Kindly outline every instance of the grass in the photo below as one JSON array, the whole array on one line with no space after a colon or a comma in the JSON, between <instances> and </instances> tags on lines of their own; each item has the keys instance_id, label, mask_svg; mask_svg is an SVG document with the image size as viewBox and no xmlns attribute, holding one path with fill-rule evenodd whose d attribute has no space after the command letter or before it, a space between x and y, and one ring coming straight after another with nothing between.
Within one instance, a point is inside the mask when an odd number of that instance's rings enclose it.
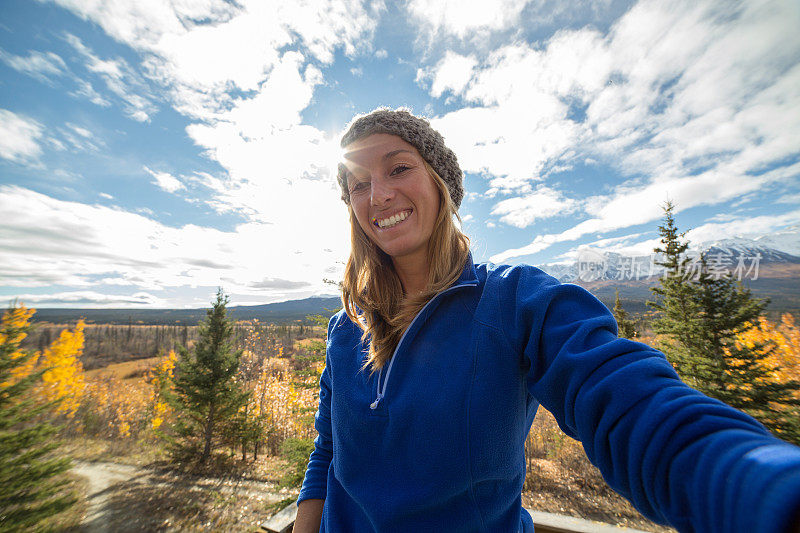
<instances>
[{"instance_id":1,"label":"grass","mask_svg":"<svg viewBox=\"0 0 800 533\"><path fill-rule=\"evenodd\" d=\"M125 380L132 379L140 379L157 363L163 358L161 357L151 357L117 363L113 363L103 367L90 370L85 372L87 379L117 378Z\"/></svg>"},{"instance_id":2,"label":"grass","mask_svg":"<svg viewBox=\"0 0 800 533\"><path fill-rule=\"evenodd\" d=\"M89 462L112 462L137 466L157 464L167 459L167 455L160 443L148 440L120 439L105 439L94 437L76 436L65 438L59 450L63 453L77 460Z\"/></svg>"}]
</instances>

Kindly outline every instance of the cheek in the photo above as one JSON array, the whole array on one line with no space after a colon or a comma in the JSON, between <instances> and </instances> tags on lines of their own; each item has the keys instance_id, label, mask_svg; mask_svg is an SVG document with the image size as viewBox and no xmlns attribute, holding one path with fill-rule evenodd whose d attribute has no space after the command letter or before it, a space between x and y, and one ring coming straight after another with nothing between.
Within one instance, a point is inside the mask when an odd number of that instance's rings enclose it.
<instances>
[{"instance_id":1,"label":"cheek","mask_svg":"<svg viewBox=\"0 0 800 533\"><path fill-rule=\"evenodd\" d=\"M365 233L369 234L370 222L368 214L368 210L366 210L355 202L352 203L353 211L354 215L359 225Z\"/></svg>"},{"instance_id":2,"label":"cheek","mask_svg":"<svg viewBox=\"0 0 800 533\"><path fill-rule=\"evenodd\" d=\"M433 225L438 217L441 201L440 202L439 192L435 185L431 182L430 186L426 192L427 204L428 224Z\"/></svg>"}]
</instances>

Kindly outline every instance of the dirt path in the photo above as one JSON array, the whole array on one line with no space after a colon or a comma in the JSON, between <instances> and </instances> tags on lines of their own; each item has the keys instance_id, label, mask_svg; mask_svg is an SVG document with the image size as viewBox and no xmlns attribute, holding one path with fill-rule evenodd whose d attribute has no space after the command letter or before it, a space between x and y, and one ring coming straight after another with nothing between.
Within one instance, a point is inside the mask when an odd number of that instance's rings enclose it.
<instances>
[{"instance_id":1,"label":"dirt path","mask_svg":"<svg viewBox=\"0 0 800 533\"><path fill-rule=\"evenodd\" d=\"M86 478L90 482L87 496L88 504L88 510L82 524L83 530L101 533L113 531L110 526L106 505L110 490L116 485L148 474L146 471L138 467L127 465L111 463L98 463L76 462L72 470L75 473Z\"/></svg>"},{"instance_id":2,"label":"dirt path","mask_svg":"<svg viewBox=\"0 0 800 533\"><path fill-rule=\"evenodd\" d=\"M87 497L88 509L79 531L93 532L148 531L173 531L182 529L183 518L200 526L210 517L214 517L216 508L235 502L247 509L247 501L252 506L267 509L269 505L284 500L292 495L284 491L278 491L270 484L261 482L187 476L145 467L105 462L88 462L76 461L72 471L88 480L89 484ZM267 512L254 509L256 521L267 516ZM204 500L212 505L197 506L197 500ZM194 514L187 514L187 508Z\"/></svg>"}]
</instances>

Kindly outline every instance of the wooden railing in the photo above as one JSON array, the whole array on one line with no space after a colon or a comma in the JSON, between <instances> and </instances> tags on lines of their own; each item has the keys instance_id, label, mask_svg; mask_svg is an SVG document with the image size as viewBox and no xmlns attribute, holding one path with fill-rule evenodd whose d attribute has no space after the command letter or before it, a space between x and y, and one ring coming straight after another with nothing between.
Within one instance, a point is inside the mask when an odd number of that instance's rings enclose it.
<instances>
[{"instance_id":1,"label":"wooden railing","mask_svg":"<svg viewBox=\"0 0 800 533\"><path fill-rule=\"evenodd\" d=\"M536 533L645 533L638 530L620 527L600 522L591 521L573 517L529 510L534 522ZM289 533L296 517L297 509L296 502L293 502L261 525L262 529L269 533Z\"/></svg>"}]
</instances>

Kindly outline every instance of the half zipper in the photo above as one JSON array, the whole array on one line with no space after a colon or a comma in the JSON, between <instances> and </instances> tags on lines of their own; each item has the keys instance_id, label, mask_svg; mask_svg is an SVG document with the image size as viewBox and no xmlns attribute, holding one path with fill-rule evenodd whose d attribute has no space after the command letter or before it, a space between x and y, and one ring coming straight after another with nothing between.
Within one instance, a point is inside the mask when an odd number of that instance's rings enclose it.
<instances>
[{"instance_id":1,"label":"half zipper","mask_svg":"<svg viewBox=\"0 0 800 533\"><path fill-rule=\"evenodd\" d=\"M440 292L430 299L417 314L402 335L388 364L386 377L381 381L383 367L379 370L378 383L376 398L370 405L370 409L375 410L379 405L381 400L384 398L389 377L397 354L407 334L412 328L417 319L421 316L429 305L445 294L460 288L467 287L475 287L479 283L466 283L452 286Z\"/></svg>"}]
</instances>

